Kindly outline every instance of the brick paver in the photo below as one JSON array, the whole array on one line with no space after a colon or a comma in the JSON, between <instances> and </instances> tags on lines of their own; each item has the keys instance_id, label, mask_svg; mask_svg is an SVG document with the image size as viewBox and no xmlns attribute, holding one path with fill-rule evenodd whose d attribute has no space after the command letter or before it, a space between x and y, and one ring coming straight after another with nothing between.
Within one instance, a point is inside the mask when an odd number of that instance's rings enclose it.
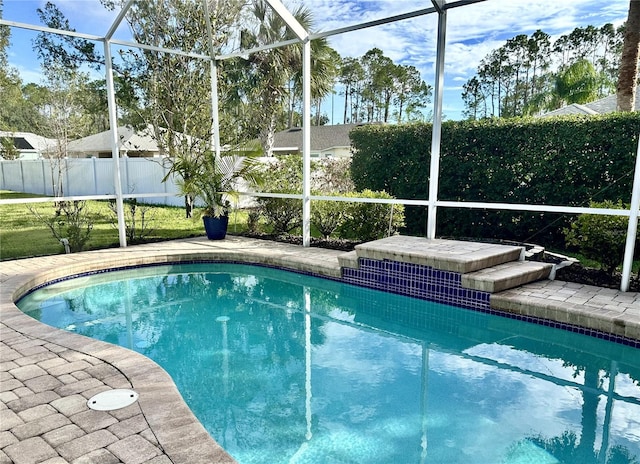
<instances>
[{"instance_id":1,"label":"brick paver","mask_svg":"<svg viewBox=\"0 0 640 464\"><path fill-rule=\"evenodd\" d=\"M67 335L43 326L19 312L13 303L14 292L45 282L37 275L46 272L50 278L91 269L177 260L182 256L202 256L217 260L230 256L236 261L244 257L250 262L278 264L298 270L339 277L338 251L313 249L248 239L232 238L218 243L194 239L68 255L4 262L1 275L0 312L0 463L43 463L52 464L75 463L127 464L230 463L234 461L207 434L188 409L174 407L183 402L173 383L162 370L141 355L100 343L92 345L74 335ZM541 281L492 295L492 303L516 307L519 312L548 314L557 307L561 318L576 314L609 328L624 327L626 335L640 339L640 295L557 281ZM132 388L150 393L141 395L139 401L123 409L107 412L89 410L86 400L94 394L111 388ZM166 422L181 424L180 438ZM172 405L171 415L166 412L167 405Z\"/></svg>"}]
</instances>

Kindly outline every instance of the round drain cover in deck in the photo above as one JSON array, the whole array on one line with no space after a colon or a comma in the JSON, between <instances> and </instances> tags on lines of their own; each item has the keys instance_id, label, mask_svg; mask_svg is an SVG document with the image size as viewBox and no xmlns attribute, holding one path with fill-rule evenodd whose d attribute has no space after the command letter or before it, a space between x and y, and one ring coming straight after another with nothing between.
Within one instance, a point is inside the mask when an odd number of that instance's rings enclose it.
<instances>
[{"instance_id":1,"label":"round drain cover in deck","mask_svg":"<svg viewBox=\"0 0 640 464\"><path fill-rule=\"evenodd\" d=\"M114 389L99 393L90 398L87 402L88 407L94 410L107 411L115 410L123 408L132 404L138 399L138 395L135 391L127 389Z\"/></svg>"}]
</instances>

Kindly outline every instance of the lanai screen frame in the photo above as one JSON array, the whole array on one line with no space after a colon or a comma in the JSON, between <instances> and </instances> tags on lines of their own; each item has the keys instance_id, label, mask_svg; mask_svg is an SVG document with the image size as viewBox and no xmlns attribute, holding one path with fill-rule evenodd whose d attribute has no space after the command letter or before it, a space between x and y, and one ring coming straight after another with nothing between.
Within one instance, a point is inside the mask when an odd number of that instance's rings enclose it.
<instances>
[{"instance_id":1,"label":"lanai screen frame","mask_svg":"<svg viewBox=\"0 0 640 464\"><path fill-rule=\"evenodd\" d=\"M208 35L209 55L204 55L114 39L113 37L135 0L127 0L104 37L9 21L0 19L0 25L21 28L62 35L69 35L103 43L111 141L114 164L114 184L120 246L127 247L125 228L122 187L120 175L118 126L111 54L111 44L169 53L173 53L210 61L211 71L211 93L213 124L213 144L216 156L220 155L219 120L217 86L217 61L296 43L303 43L303 105L302 124L303 188L302 195L283 195L289 197L303 199L303 247L310 247L310 232L311 200L358 201L354 198L319 196L311 196L310 189L310 120L311 93L310 88L311 50L310 44L313 40L436 13L438 18L434 95L433 120L429 174L426 180L429 184L428 200L393 200L359 199L368 202L424 206L428 207L427 228L427 239L436 239L438 206L503 210L625 216L629 218L622 272L621 290L628 292L636 238L640 205L640 136L639 138L630 209L625 210L558 206L494 203L440 201L438 197L444 79L444 62L446 45L447 13L449 9L480 3L487 0L455 0L449 3L445 0L430 0L432 7L324 32L312 33L304 29L280 0L265 0L295 34L297 39L267 45L226 55L215 55L212 45L212 32L207 0L202 0ZM6 204L7 200L0 200L0 204ZM266 193L258 196L275 196ZM73 199L88 198L79 196Z\"/></svg>"}]
</instances>

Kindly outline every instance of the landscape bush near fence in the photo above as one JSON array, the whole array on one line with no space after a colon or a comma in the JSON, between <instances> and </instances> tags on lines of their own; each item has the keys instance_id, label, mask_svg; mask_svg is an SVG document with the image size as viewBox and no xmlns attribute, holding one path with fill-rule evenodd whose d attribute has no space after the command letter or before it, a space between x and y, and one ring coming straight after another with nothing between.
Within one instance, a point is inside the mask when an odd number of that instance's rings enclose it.
<instances>
[{"instance_id":1,"label":"landscape bush near fence","mask_svg":"<svg viewBox=\"0 0 640 464\"><path fill-rule=\"evenodd\" d=\"M589 206L591 201L630 202L640 122L640 113L618 113L604 116L447 122L443 123L438 199L451 201L572 206ZM354 152L351 170L356 189L384 190L396 198L407 199L428 199L431 134L430 123L392 126L361 126L350 133ZM438 236L490 238L535 242L550 247L564 248L563 231L576 216L554 213L504 211L442 207L438 209ZM426 207L407 206L405 210L407 233L424 234L426 229Z\"/></svg>"}]
</instances>

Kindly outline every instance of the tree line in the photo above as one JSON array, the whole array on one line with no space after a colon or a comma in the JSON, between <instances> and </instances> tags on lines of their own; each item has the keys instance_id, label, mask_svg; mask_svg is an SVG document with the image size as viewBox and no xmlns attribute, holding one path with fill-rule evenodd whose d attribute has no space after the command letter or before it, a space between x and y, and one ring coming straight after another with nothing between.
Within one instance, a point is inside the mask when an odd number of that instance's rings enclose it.
<instances>
[{"instance_id":1,"label":"tree line","mask_svg":"<svg viewBox=\"0 0 640 464\"><path fill-rule=\"evenodd\" d=\"M281 18L262 0L253 0L247 10L245 1L210 2L208 25L201 3L184 0L164 0L157 2L137 2L129 9L126 19L135 42L199 55L222 54L239 50L258 50L217 62L221 141L228 145L258 138L266 154L271 154L275 131L302 124L302 48L299 43L266 50L259 47L296 38ZM47 137L73 139L108 129L106 90L105 81L92 79L86 68L104 73L104 58L101 48L89 40L40 32L33 43L41 62L44 79L42 84L23 84L17 71L8 65L6 51L10 40L8 27L0 27L0 75L4 105L1 113L0 130L36 130ZM120 124L153 126L162 149L173 158L204 147L193 146L212 139L211 63L190 56L145 49L121 48L113 65ZM429 103L431 90L415 67L396 64L379 49L374 48L361 57L342 57L323 39L312 40L311 87L313 110L312 124L326 124L329 119L321 111L321 102L341 85L346 108L341 123L372 122L399 122L424 119L422 111ZM38 12L41 22L49 27L75 31L68 20L54 3L48 1ZM313 16L307 8L300 6L292 12L304 28L313 29ZM107 9L121 8L125 2L118 0L100 0ZM56 118L66 129L66 135L51 125ZM207 31L209 27L213 33L209 44Z\"/></svg>"},{"instance_id":2,"label":"tree line","mask_svg":"<svg viewBox=\"0 0 640 464\"><path fill-rule=\"evenodd\" d=\"M492 51L481 60L475 75L464 84L462 96L465 105L464 116L470 120L491 117L511 117L533 115L553 110L574 103L585 103L616 93L626 28L625 24L616 28L611 22L599 27L593 26L579 27L553 41L550 35L538 29L529 36L521 34L507 40L505 44Z\"/></svg>"}]
</instances>

